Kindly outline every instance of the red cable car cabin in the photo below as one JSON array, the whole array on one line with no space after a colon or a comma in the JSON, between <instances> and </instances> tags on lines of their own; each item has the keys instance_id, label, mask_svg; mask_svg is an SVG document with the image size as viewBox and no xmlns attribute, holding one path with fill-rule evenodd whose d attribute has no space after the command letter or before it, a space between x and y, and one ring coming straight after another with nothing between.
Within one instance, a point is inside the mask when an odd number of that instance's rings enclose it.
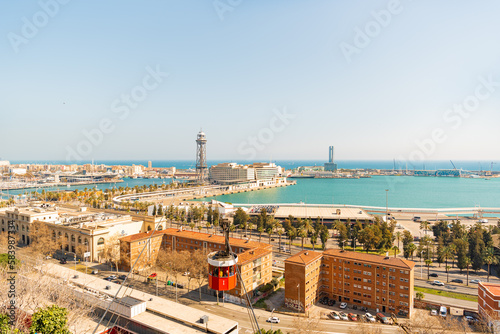
<instances>
[{"instance_id":1,"label":"red cable car cabin","mask_svg":"<svg viewBox=\"0 0 500 334\"><path fill-rule=\"evenodd\" d=\"M208 255L209 271L209 287L214 290L219 291L226 291L231 290L235 288L237 283L236 265L238 258L236 254L227 255L220 252L213 252Z\"/></svg>"}]
</instances>

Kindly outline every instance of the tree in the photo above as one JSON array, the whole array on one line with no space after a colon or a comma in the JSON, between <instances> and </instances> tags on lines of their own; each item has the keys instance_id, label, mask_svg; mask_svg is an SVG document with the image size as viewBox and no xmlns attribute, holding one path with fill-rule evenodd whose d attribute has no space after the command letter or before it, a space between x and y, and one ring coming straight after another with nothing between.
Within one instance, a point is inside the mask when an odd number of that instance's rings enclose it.
<instances>
[{"instance_id":1,"label":"tree","mask_svg":"<svg viewBox=\"0 0 500 334\"><path fill-rule=\"evenodd\" d=\"M398 245L397 247L396 245L392 247L392 249L394 253L394 258L396 258L396 256L399 252L399 250Z\"/></svg>"},{"instance_id":2,"label":"tree","mask_svg":"<svg viewBox=\"0 0 500 334\"><path fill-rule=\"evenodd\" d=\"M32 319L32 323L30 329L30 333L34 334L37 333L68 334L70 334L67 324L67 318L68 312L66 308L60 307L56 305L52 305L45 308L39 310L33 314Z\"/></svg>"},{"instance_id":3,"label":"tree","mask_svg":"<svg viewBox=\"0 0 500 334\"><path fill-rule=\"evenodd\" d=\"M427 268L428 279L427 277L428 281L430 277L429 275L430 275L429 271L431 263L432 265L432 260L430 259L426 259L425 262L428 269Z\"/></svg>"},{"instance_id":4,"label":"tree","mask_svg":"<svg viewBox=\"0 0 500 334\"><path fill-rule=\"evenodd\" d=\"M301 239L302 250L304 250L304 240L307 236L307 231L302 227L300 227L297 232L298 235Z\"/></svg>"},{"instance_id":5,"label":"tree","mask_svg":"<svg viewBox=\"0 0 500 334\"><path fill-rule=\"evenodd\" d=\"M271 237L273 233L273 232L272 228L268 228L266 231L267 235L268 233L269 239L269 244L271 244Z\"/></svg>"},{"instance_id":6,"label":"tree","mask_svg":"<svg viewBox=\"0 0 500 334\"><path fill-rule=\"evenodd\" d=\"M312 232L312 233L310 237L310 240L312 245L313 251L315 248L315 243L316 245L318 235L316 231Z\"/></svg>"},{"instance_id":7,"label":"tree","mask_svg":"<svg viewBox=\"0 0 500 334\"><path fill-rule=\"evenodd\" d=\"M489 283L490 271L490 266L493 264L498 264L498 260L494 253L494 249L492 248L488 248L485 250L484 257L484 261L488 266L488 273L487 280Z\"/></svg>"},{"instance_id":8,"label":"tree","mask_svg":"<svg viewBox=\"0 0 500 334\"><path fill-rule=\"evenodd\" d=\"M104 247L102 253L102 257L110 264L110 268L112 263L115 267L117 272L118 272L118 267L120 260L120 245L119 236L120 235L116 234L105 240Z\"/></svg>"},{"instance_id":9,"label":"tree","mask_svg":"<svg viewBox=\"0 0 500 334\"><path fill-rule=\"evenodd\" d=\"M297 229L295 227L291 227L288 232L288 234L290 241L289 248L291 254L291 247L294 239L295 240L297 237Z\"/></svg>"},{"instance_id":10,"label":"tree","mask_svg":"<svg viewBox=\"0 0 500 334\"><path fill-rule=\"evenodd\" d=\"M457 260L457 266L460 270L462 273L462 270L466 268L467 259L470 260L467 256L468 252L468 244L465 240L461 239L457 239L453 241L456 248Z\"/></svg>"},{"instance_id":11,"label":"tree","mask_svg":"<svg viewBox=\"0 0 500 334\"><path fill-rule=\"evenodd\" d=\"M246 229L247 227L247 222L249 218L248 214L240 207L236 210L236 211L233 218L233 224L237 226L241 229Z\"/></svg>"},{"instance_id":12,"label":"tree","mask_svg":"<svg viewBox=\"0 0 500 334\"><path fill-rule=\"evenodd\" d=\"M36 220L31 225L31 233L30 231L31 242L29 246L29 250L38 255L45 257L53 254L58 247L55 237L52 232L48 227L47 223Z\"/></svg>"},{"instance_id":13,"label":"tree","mask_svg":"<svg viewBox=\"0 0 500 334\"><path fill-rule=\"evenodd\" d=\"M444 246L442 250L441 255L443 258L445 262L446 271L447 275L447 283L448 281L448 276L449 272L448 259L449 259L453 258L453 254L452 247L450 246Z\"/></svg>"},{"instance_id":14,"label":"tree","mask_svg":"<svg viewBox=\"0 0 500 334\"><path fill-rule=\"evenodd\" d=\"M207 279L208 275L208 271L207 258L201 249L195 251L191 253L191 266L189 270L190 274L195 280L198 284L199 294L199 301L201 304L201 288Z\"/></svg>"},{"instance_id":15,"label":"tree","mask_svg":"<svg viewBox=\"0 0 500 334\"><path fill-rule=\"evenodd\" d=\"M416 299L420 301L421 300L425 297L424 294L425 293L420 292L416 292Z\"/></svg>"},{"instance_id":16,"label":"tree","mask_svg":"<svg viewBox=\"0 0 500 334\"><path fill-rule=\"evenodd\" d=\"M467 287L469 284L469 267L471 263L471 262L470 258L466 257L465 256L464 263L465 264L467 271Z\"/></svg>"}]
</instances>

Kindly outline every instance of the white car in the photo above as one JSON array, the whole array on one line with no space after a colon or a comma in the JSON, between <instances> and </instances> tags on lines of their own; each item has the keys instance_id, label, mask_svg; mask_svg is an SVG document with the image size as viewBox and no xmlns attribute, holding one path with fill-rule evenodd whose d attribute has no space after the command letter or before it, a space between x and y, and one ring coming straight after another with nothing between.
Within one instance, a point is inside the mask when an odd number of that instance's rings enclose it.
<instances>
[{"instance_id":1,"label":"white car","mask_svg":"<svg viewBox=\"0 0 500 334\"><path fill-rule=\"evenodd\" d=\"M365 316L367 321L370 322L376 322L376 320L374 316L369 313L366 313Z\"/></svg>"},{"instance_id":2,"label":"white car","mask_svg":"<svg viewBox=\"0 0 500 334\"><path fill-rule=\"evenodd\" d=\"M342 302L340 305L340 309L346 309L347 307L347 303L346 302Z\"/></svg>"},{"instance_id":3,"label":"white car","mask_svg":"<svg viewBox=\"0 0 500 334\"><path fill-rule=\"evenodd\" d=\"M479 282L483 282L482 281L478 279L473 279L475 280L470 280L470 283L478 284Z\"/></svg>"},{"instance_id":4,"label":"white car","mask_svg":"<svg viewBox=\"0 0 500 334\"><path fill-rule=\"evenodd\" d=\"M437 310L433 309L431 311L431 316L437 316L438 314Z\"/></svg>"},{"instance_id":5,"label":"white car","mask_svg":"<svg viewBox=\"0 0 500 334\"><path fill-rule=\"evenodd\" d=\"M335 320L340 320L340 317L338 313L339 312L333 311L330 313L330 317Z\"/></svg>"},{"instance_id":6,"label":"white car","mask_svg":"<svg viewBox=\"0 0 500 334\"><path fill-rule=\"evenodd\" d=\"M184 271L183 276L189 276L190 274L190 272L185 272Z\"/></svg>"},{"instance_id":7,"label":"white car","mask_svg":"<svg viewBox=\"0 0 500 334\"><path fill-rule=\"evenodd\" d=\"M436 280L434 281L433 281L432 285L441 286L445 286L445 284L443 282Z\"/></svg>"},{"instance_id":8,"label":"white car","mask_svg":"<svg viewBox=\"0 0 500 334\"><path fill-rule=\"evenodd\" d=\"M279 323L280 321L281 320L277 317L271 317L267 319L267 322L274 323Z\"/></svg>"},{"instance_id":9,"label":"white car","mask_svg":"<svg viewBox=\"0 0 500 334\"><path fill-rule=\"evenodd\" d=\"M347 315L348 314L343 313L345 312L341 312L340 311L339 316L341 320L349 321L349 319Z\"/></svg>"}]
</instances>

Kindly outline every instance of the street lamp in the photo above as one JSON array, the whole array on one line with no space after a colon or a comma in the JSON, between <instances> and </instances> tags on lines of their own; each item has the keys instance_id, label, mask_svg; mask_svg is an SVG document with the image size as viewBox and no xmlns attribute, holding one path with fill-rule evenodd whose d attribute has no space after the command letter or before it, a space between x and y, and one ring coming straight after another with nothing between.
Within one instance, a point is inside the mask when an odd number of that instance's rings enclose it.
<instances>
[{"instance_id":1,"label":"street lamp","mask_svg":"<svg viewBox=\"0 0 500 334\"><path fill-rule=\"evenodd\" d=\"M423 265L422 261L423 257L422 259L422 255L424 251L423 249L420 253L421 257L421 280L422 278L422 271Z\"/></svg>"},{"instance_id":2,"label":"street lamp","mask_svg":"<svg viewBox=\"0 0 500 334\"><path fill-rule=\"evenodd\" d=\"M300 282L297 286L298 290L298 313L300 313L300 308L301 310L300 303Z\"/></svg>"},{"instance_id":3,"label":"street lamp","mask_svg":"<svg viewBox=\"0 0 500 334\"><path fill-rule=\"evenodd\" d=\"M273 310L271 312L271 332L273 328L273 320L272 322L273 318L272 320L273 314L273 313L275 310L275 308L273 308Z\"/></svg>"}]
</instances>

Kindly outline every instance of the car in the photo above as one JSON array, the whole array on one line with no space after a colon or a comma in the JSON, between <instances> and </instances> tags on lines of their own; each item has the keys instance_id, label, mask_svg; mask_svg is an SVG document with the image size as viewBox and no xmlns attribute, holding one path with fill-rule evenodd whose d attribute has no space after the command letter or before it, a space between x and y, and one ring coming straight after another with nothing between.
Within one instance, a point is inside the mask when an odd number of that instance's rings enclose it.
<instances>
[{"instance_id":1,"label":"car","mask_svg":"<svg viewBox=\"0 0 500 334\"><path fill-rule=\"evenodd\" d=\"M390 323L389 318L388 318L384 315L381 313L377 313L376 316L379 321L385 324L389 324Z\"/></svg>"},{"instance_id":2,"label":"car","mask_svg":"<svg viewBox=\"0 0 500 334\"><path fill-rule=\"evenodd\" d=\"M365 319L369 322L376 322L376 318L372 315L370 313L366 313L365 315Z\"/></svg>"},{"instance_id":3,"label":"car","mask_svg":"<svg viewBox=\"0 0 500 334\"><path fill-rule=\"evenodd\" d=\"M108 277L112 280L117 279L117 276L115 275L111 275Z\"/></svg>"},{"instance_id":4,"label":"car","mask_svg":"<svg viewBox=\"0 0 500 334\"><path fill-rule=\"evenodd\" d=\"M94 269L96 270L92 270L91 274L95 275L98 274L98 270Z\"/></svg>"},{"instance_id":5,"label":"car","mask_svg":"<svg viewBox=\"0 0 500 334\"><path fill-rule=\"evenodd\" d=\"M106 278L102 278L107 281L112 281L112 278L108 277L104 277Z\"/></svg>"},{"instance_id":6,"label":"car","mask_svg":"<svg viewBox=\"0 0 500 334\"><path fill-rule=\"evenodd\" d=\"M336 302L334 299L330 299L328 302L329 307L330 306L334 306Z\"/></svg>"},{"instance_id":7,"label":"car","mask_svg":"<svg viewBox=\"0 0 500 334\"><path fill-rule=\"evenodd\" d=\"M338 312L334 311L332 311L329 315L332 319L336 320L340 320L340 316Z\"/></svg>"},{"instance_id":8,"label":"car","mask_svg":"<svg viewBox=\"0 0 500 334\"><path fill-rule=\"evenodd\" d=\"M482 281L478 279L476 279L468 281L471 283L477 284L481 282L482 282Z\"/></svg>"},{"instance_id":9,"label":"car","mask_svg":"<svg viewBox=\"0 0 500 334\"><path fill-rule=\"evenodd\" d=\"M184 271L183 276L189 276L190 274L190 272L185 272Z\"/></svg>"},{"instance_id":10,"label":"car","mask_svg":"<svg viewBox=\"0 0 500 334\"><path fill-rule=\"evenodd\" d=\"M120 275L118 278L118 279L123 280L125 280L127 276L128 275Z\"/></svg>"},{"instance_id":11,"label":"car","mask_svg":"<svg viewBox=\"0 0 500 334\"><path fill-rule=\"evenodd\" d=\"M437 310L433 309L432 309L430 314L432 315L430 316L437 316L438 314Z\"/></svg>"},{"instance_id":12,"label":"car","mask_svg":"<svg viewBox=\"0 0 500 334\"><path fill-rule=\"evenodd\" d=\"M429 274L430 277L438 277L438 274L434 273Z\"/></svg>"},{"instance_id":13,"label":"car","mask_svg":"<svg viewBox=\"0 0 500 334\"><path fill-rule=\"evenodd\" d=\"M274 323L279 323L280 321L281 320L277 317L271 317L267 319L267 322Z\"/></svg>"},{"instance_id":14,"label":"car","mask_svg":"<svg viewBox=\"0 0 500 334\"><path fill-rule=\"evenodd\" d=\"M464 316L465 320L470 324L475 324L477 321L477 319L471 316L467 315L468 316Z\"/></svg>"},{"instance_id":15,"label":"car","mask_svg":"<svg viewBox=\"0 0 500 334\"><path fill-rule=\"evenodd\" d=\"M63 257L60 261L60 264L66 264L67 262L68 261L64 258Z\"/></svg>"},{"instance_id":16,"label":"car","mask_svg":"<svg viewBox=\"0 0 500 334\"><path fill-rule=\"evenodd\" d=\"M357 315L352 313L350 313L349 312L348 317L351 321L357 321L358 319L357 320Z\"/></svg>"},{"instance_id":17,"label":"car","mask_svg":"<svg viewBox=\"0 0 500 334\"><path fill-rule=\"evenodd\" d=\"M415 222L419 222L421 219L421 217L416 216L414 217L413 218L414 223Z\"/></svg>"},{"instance_id":18,"label":"car","mask_svg":"<svg viewBox=\"0 0 500 334\"><path fill-rule=\"evenodd\" d=\"M347 303L346 302L342 302L340 305L340 309L346 309L347 307Z\"/></svg>"},{"instance_id":19,"label":"car","mask_svg":"<svg viewBox=\"0 0 500 334\"><path fill-rule=\"evenodd\" d=\"M341 320L343 320L348 321L349 319L347 315L348 314L346 314L343 312L339 312L339 316Z\"/></svg>"},{"instance_id":20,"label":"car","mask_svg":"<svg viewBox=\"0 0 500 334\"><path fill-rule=\"evenodd\" d=\"M457 283L463 284L463 280L461 279L454 279L450 282Z\"/></svg>"},{"instance_id":21,"label":"car","mask_svg":"<svg viewBox=\"0 0 500 334\"><path fill-rule=\"evenodd\" d=\"M436 280L432 282L432 285L441 286L445 286L445 284L443 282Z\"/></svg>"},{"instance_id":22,"label":"car","mask_svg":"<svg viewBox=\"0 0 500 334\"><path fill-rule=\"evenodd\" d=\"M444 306L440 306L439 315L444 318L446 318L447 314L447 307Z\"/></svg>"}]
</instances>

